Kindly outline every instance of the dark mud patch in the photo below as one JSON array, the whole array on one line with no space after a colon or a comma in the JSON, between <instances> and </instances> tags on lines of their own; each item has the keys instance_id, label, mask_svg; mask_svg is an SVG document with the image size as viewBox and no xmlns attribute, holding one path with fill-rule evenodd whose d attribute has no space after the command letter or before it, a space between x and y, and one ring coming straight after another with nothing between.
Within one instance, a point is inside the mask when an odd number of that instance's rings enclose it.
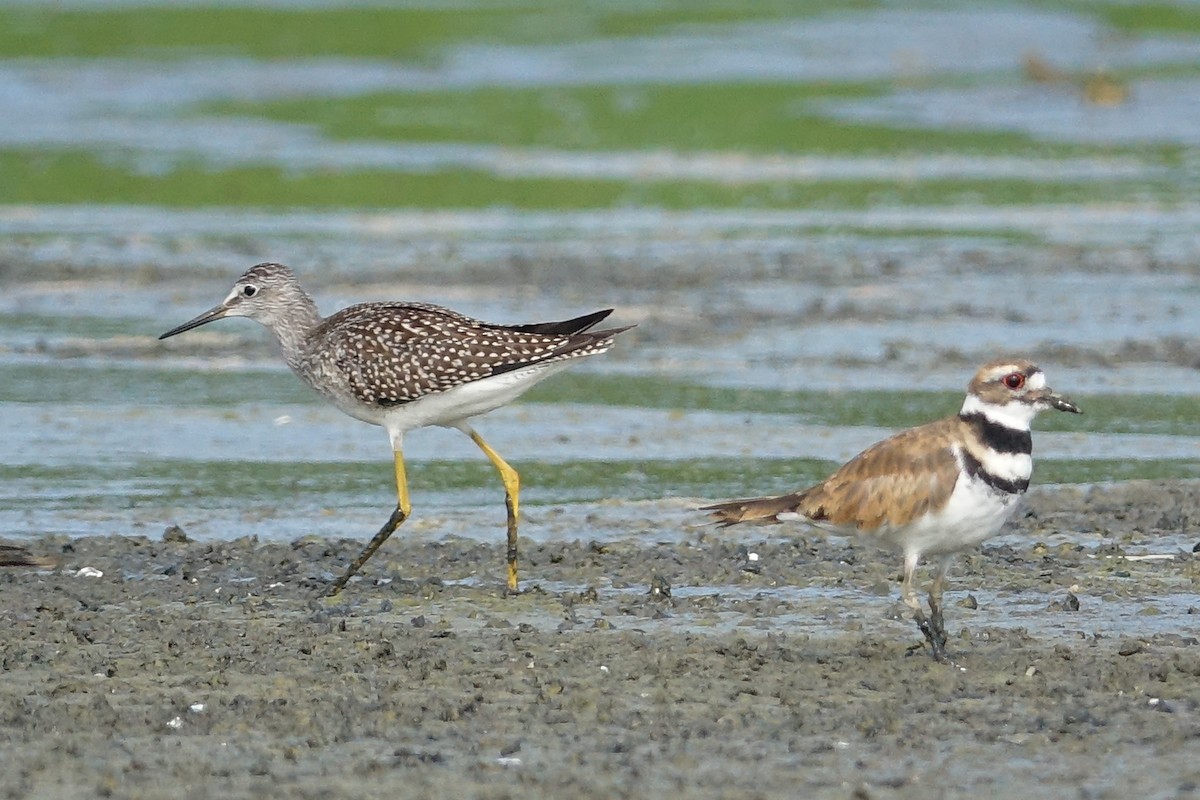
<instances>
[{"instance_id":1,"label":"dark mud patch","mask_svg":"<svg viewBox=\"0 0 1200 800\"><path fill-rule=\"evenodd\" d=\"M947 614L953 654L965 672L906 651L919 640L910 622L894 618L898 562L867 545L777 528L718 533L708 527L669 532L669 540L525 542L523 594L503 597L501 547L464 538L422 543L396 536L337 601L317 596L362 543L308 538L289 543L191 541L177 529L155 541L137 537L28 540L30 550L59 556L58 569L1 573L0 794L10 797L502 797L678 795L691 798L1006 796L1163 797L1193 794L1200 785L1200 599L1200 560L1180 546L1160 560L1130 560L1138 543L1195 530L1194 483L1146 484L1042 492L999 542L959 560Z\"/></svg>"}]
</instances>

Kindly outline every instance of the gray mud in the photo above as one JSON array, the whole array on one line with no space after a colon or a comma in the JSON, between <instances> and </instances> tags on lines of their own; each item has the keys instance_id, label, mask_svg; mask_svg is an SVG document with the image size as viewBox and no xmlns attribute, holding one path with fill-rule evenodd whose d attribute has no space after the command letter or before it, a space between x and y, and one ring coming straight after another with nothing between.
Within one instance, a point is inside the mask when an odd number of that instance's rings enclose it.
<instances>
[{"instance_id":1,"label":"gray mud","mask_svg":"<svg viewBox=\"0 0 1200 800\"><path fill-rule=\"evenodd\" d=\"M394 537L339 599L317 596L361 546L360 540L192 541L176 530L161 537L42 538L21 543L60 560L57 569L1 573L0 795L7 797L656 797L941 797L945 796L1170 797L1195 795L1200 784L1200 556L1155 542L1200 540L1200 504L1194 483L1129 483L1111 487L1043 489L997 542L960 559L948 595L947 625L957 668L935 663L919 650L916 628L896 615L898 561L862 543L782 527L717 530L700 526L603 543L578 540L523 543L523 594L503 597L501 533L489 544L470 537L428 542Z\"/></svg>"}]
</instances>

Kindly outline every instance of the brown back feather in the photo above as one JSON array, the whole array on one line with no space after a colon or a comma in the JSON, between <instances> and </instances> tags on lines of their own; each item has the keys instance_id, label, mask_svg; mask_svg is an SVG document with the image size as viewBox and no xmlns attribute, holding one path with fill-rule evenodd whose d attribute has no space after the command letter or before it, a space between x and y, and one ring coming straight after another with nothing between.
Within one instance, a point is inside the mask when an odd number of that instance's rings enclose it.
<instances>
[{"instance_id":1,"label":"brown back feather","mask_svg":"<svg viewBox=\"0 0 1200 800\"><path fill-rule=\"evenodd\" d=\"M907 524L917 517L941 506L948 500L959 474L958 466L951 448L962 422L956 416L904 431L869 448L846 464L826 480L802 494L795 510L807 517L834 525L869 530L885 525L895 526Z\"/></svg>"},{"instance_id":2,"label":"brown back feather","mask_svg":"<svg viewBox=\"0 0 1200 800\"><path fill-rule=\"evenodd\" d=\"M780 513L797 513L817 522L839 527L872 530L880 527L905 525L917 517L946 503L958 478L959 470L951 446L963 433L961 420L955 416L904 431L872 446L841 467L823 482L801 492L780 496L733 501L707 507L717 522L726 525L747 521L776 521Z\"/></svg>"}]
</instances>

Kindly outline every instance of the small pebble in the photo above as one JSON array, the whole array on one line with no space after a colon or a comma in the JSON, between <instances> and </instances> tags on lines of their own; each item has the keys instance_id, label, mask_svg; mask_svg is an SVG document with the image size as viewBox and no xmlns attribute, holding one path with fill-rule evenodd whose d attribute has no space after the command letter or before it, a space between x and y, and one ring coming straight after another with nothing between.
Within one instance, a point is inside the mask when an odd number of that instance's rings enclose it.
<instances>
[{"instance_id":1,"label":"small pebble","mask_svg":"<svg viewBox=\"0 0 1200 800\"><path fill-rule=\"evenodd\" d=\"M1079 611L1080 607L1080 602L1077 596L1072 592L1068 591L1063 600L1051 602L1048 608L1052 610L1058 610L1068 612L1072 612Z\"/></svg>"},{"instance_id":2,"label":"small pebble","mask_svg":"<svg viewBox=\"0 0 1200 800\"><path fill-rule=\"evenodd\" d=\"M1144 646L1142 642L1135 640L1125 640L1120 643L1118 650L1118 654L1122 656L1128 656L1142 652L1144 650Z\"/></svg>"},{"instance_id":3,"label":"small pebble","mask_svg":"<svg viewBox=\"0 0 1200 800\"><path fill-rule=\"evenodd\" d=\"M190 543L191 541L183 529L177 525L170 525L163 531L162 540L165 543Z\"/></svg>"}]
</instances>

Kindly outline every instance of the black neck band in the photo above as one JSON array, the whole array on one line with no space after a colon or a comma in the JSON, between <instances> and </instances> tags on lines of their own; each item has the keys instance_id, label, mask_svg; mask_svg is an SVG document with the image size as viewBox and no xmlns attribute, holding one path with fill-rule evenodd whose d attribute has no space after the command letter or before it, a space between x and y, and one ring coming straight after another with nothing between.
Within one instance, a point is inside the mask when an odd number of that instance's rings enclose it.
<instances>
[{"instance_id":1,"label":"black neck band","mask_svg":"<svg viewBox=\"0 0 1200 800\"><path fill-rule=\"evenodd\" d=\"M1029 487L1029 479L1010 480L998 477L984 469L980 461L964 449L961 453L964 467L968 475L978 479L997 491L1008 494L1023 494Z\"/></svg>"},{"instance_id":2,"label":"black neck band","mask_svg":"<svg viewBox=\"0 0 1200 800\"><path fill-rule=\"evenodd\" d=\"M966 414L960 414L960 418L976 427L980 434L984 446L996 452L1004 454L1019 454L1030 455L1032 451L1032 435L1029 429L1014 429L990 419L980 411Z\"/></svg>"}]
</instances>

